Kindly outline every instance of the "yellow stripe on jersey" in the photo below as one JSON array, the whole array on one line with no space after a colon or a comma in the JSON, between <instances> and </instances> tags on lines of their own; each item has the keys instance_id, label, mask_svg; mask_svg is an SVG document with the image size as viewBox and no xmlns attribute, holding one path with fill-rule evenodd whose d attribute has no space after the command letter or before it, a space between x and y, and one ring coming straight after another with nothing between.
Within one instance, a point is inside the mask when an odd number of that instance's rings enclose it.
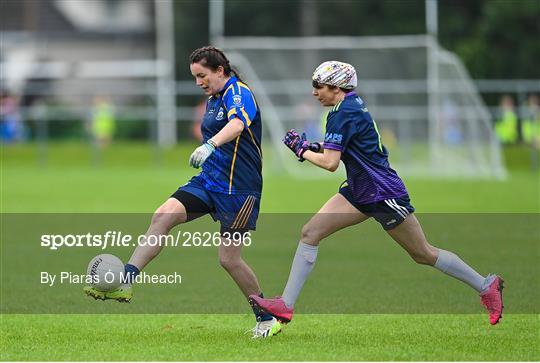
<instances>
[{"instance_id":1,"label":"yellow stripe on jersey","mask_svg":"<svg viewBox=\"0 0 540 363\"><path fill-rule=\"evenodd\" d=\"M232 187L234 171L234 167L238 148L240 137L239 135L236 139L236 142L232 160L231 164L230 173L229 190L229 194L232 194Z\"/></svg>"},{"instance_id":2,"label":"yellow stripe on jersey","mask_svg":"<svg viewBox=\"0 0 540 363\"><path fill-rule=\"evenodd\" d=\"M251 129L248 128L248 131L251 137L252 141L256 148L258 152L260 157L261 157L261 161L262 159L262 153L259 147L256 142L252 132Z\"/></svg>"},{"instance_id":3,"label":"yellow stripe on jersey","mask_svg":"<svg viewBox=\"0 0 540 363\"><path fill-rule=\"evenodd\" d=\"M234 94L235 94L234 91L234 83L232 84L227 88L223 94L223 98L225 98L225 96L230 89L232 89L233 93Z\"/></svg>"},{"instance_id":4,"label":"yellow stripe on jersey","mask_svg":"<svg viewBox=\"0 0 540 363\"><path fill-rule=\"evenodd\" d=\"M237 82L237 83L239 87L239 88L243 88L247 90L251 93L252 93L250 88L245 84L242 82Z\"/></svg>"},{"instance_id":5,"label":"yellow stripe on jersey","mask_svg":"<svg viewBox=\"0 0 540 363\"><path fill-rule=\"evenodd\" d=\"M253 101L255 108L257 108L257 105L255 99L248 86L241 82L236 82L237 90L238 94L241 95L241 88L243 88L249 91ZM240 111L243 117L244 117L248 127L250 126L252 122L244 108L242 107ZM233 95L236 94L234 86L235 86L235 82L228 87L224 93L223 97L225 98L225 96L230 89L232 89ZM230 119L230 118L234 113L238 113L234 110L236 109L232 109L228 111L227 118Z\"/></svg>"},{"instance_id":6,"label":"yellow stripe on jersey","mask_svg":"<svg viewBox=\"0 0 540 363\"><path fill-rule=\"evenodd\" d=\"M245 119L248 127L251 125L251 121L248 115L243 107L239 110L241 110L241 112Z\"/></svg>"},{"instance_id":7,"label":"yellow stripe on jersey","mask_svg":"<svg viewBox=\"0 0 540 363\"><path fill-rule=\"evenodd\" d=\"M252 98L253 102L255 106L255 108L257 108L257 104L253 95L253 94L250 89L247 85L241 82L237 82L238 85L243 88L247 89L249 91Z\"/></svg>"},{"instance_id":8,"label":"yellow stripe on jersey","mask_svg":"<svg viewBox=\"0 0 540 363\"><path fill-rule=\"evenodd\" d=\"M245 111L244 108L241 108L240 110L242 114L242 115L245 119L248 127L251 125L251 121L249 117ZM231 120L230 119L232 115L236 115L238 114L238 110L235 108L229 111L227 115L227 119ZM239 117L236 118L238 118L242 121Z\"/></svg>"}]
</instances>

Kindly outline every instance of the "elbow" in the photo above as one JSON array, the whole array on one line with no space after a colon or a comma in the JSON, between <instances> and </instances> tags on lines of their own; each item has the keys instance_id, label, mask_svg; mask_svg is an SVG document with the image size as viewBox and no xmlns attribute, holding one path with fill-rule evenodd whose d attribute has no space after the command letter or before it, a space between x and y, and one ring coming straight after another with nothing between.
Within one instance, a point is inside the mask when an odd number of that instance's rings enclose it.
<instances>
[{"instance_id":1,"label":"elbow","mask_svg":"<svg viewBox=\"0 0 540 363\"><path fill-rule=\"evenodd\" d=\"M240 122L237 128L237 130L239 134L242 133L245 127L244 123L242 122Z\"/></svg>"},{"instance_id":2,"label":"elbow","mask_svg":"<svg viewBox=\"0 0 540 363\"><path fill-rule=\"evenodd\" d=\"M338 169L339 165L339 163L333 163L328 165L327 164L326 170L331 171L329 172L334 172Z\"/></svg>"},{"instance_id":3,"label":"elbow","mask_svg":"<svg viewBox=\"0 0 540 363\"><path fill-rule=\"evenodd\" d=\"M235 126L235 132L236 136L240 135L243 131L245 127L244 123L240 120L237 119L234 126Z\"/></svg>"}]
</instances>

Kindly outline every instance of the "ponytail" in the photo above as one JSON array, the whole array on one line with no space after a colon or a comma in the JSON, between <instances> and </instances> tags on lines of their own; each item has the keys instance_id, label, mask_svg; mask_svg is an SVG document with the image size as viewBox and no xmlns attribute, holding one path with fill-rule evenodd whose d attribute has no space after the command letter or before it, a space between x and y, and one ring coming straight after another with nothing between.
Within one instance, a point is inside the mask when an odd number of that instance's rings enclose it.
<instances>
[{"instance_id":1,"label":"ponytail","mask_svg":"<svg viewBox=\"0 0 540 363\"><path fill-rule=\"evenodd\" d=\"M218 67L222 66L224 70L224 75L229 76L234 75L239 81L244 82L241 78L240 74L236 69L231 66L230 62L222 50L218 48L211 46L207 46L196 49L192 52L189 58L191 64L195 63L199 63L203 66L208 68L214 71L217 71Z\"/></svg>"}]
</instances>

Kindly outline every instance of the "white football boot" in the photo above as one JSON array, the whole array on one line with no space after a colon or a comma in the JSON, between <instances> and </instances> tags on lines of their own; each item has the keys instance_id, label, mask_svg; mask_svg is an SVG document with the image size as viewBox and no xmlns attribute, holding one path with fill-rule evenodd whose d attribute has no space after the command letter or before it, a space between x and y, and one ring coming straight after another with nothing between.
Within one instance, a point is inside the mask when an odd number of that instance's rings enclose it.
<instances>
[{"instance_id":1,"label":"white football boot","mask_svg":"<svg viewBox=\"0 0 540 363\"><path fill-rule=\"evenodd\" d=\"M255 326L251 331L253 334L252 338L255 339L263 338L267 338L276 335L281 332L282 327L279 321L273 316L271 320L257 322Z\"/></svg>"}]
</instances>

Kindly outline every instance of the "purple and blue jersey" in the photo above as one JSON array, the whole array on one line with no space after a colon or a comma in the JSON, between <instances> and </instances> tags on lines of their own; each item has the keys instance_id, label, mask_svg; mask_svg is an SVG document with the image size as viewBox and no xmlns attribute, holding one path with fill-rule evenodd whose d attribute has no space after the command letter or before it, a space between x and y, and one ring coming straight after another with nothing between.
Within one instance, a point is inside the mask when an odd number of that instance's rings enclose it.
<instances>
[{"instance_id":1,"label":"purple and blue jersey","mask_svg":"<svg viewBox=\"0 0 540 363\"><path fill-rule=\"evenodd\" d=\"M262 128L260 112L256 101L249 87L235 77L231 77L219 94L209 97L201 128L204 142L216 135L228 122L235 118L240 119L244 124L244 130L237 138L219 147L215 151L202 165L202 172L198 175L203 181L204 186L208 191L226 194L251 194L260 195L262 188L262 155L261 146Z\"/></svg>"},{"instance_id":2,"label":"purple and blue jersey","mask_svg":"<svg viewBox=\"0 0 540 363\"><path fill-rule=\"evenodd\" d=\"M390 166L388 160L388 152L382 143L379 131L364 102L355 92L350 92L345 95L344 100L335 105L327 115L326 132L324 142L324 148L342 152L341 157L346 169L347 181L355 202L359 204L368 204L390 199L399 198L408 194L404 184L398 175Z\"/></svg>"}]
</instances>

